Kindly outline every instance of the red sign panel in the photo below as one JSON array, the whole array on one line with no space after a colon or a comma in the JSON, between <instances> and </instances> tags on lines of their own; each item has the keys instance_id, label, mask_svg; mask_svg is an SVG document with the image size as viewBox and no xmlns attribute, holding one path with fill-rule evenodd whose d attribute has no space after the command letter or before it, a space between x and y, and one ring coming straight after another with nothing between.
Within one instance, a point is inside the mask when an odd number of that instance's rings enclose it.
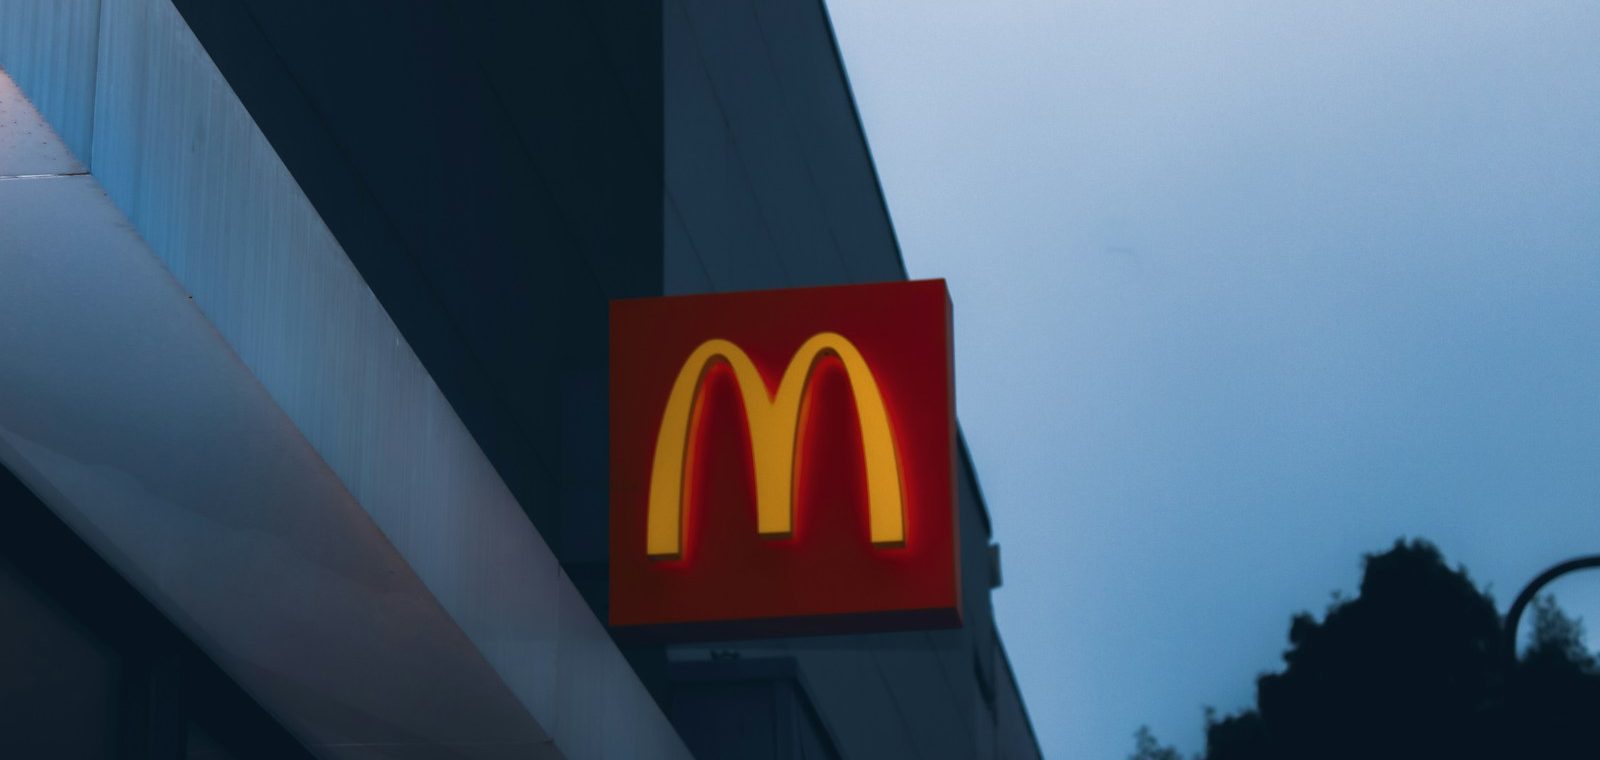
<instances>
[{"instance_id":1,"label":"red sign panel","mask_svg":"<svg viewBox=\"0 0 1600 760\"><path fill-rule=\"evenodd\" d=\"M669 637L712 638L959 626L960 584L954 481L955 436L949 299L942 280L617 301L611 306L611 623Z\"/></svg>"}]
</instances>

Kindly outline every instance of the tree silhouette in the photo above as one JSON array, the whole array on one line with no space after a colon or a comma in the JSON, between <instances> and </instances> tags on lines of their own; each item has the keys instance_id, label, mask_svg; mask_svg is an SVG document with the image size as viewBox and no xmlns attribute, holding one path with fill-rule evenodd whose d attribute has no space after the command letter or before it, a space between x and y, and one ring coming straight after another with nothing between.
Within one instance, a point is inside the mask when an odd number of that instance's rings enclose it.
<instances>
[{"instance_id":1,"label":"tree silhouette","mask_svg":"<svg viewBox=\"0 0 1600 760\"><path fill-rule=\"evenodd\" d=\"M1141 726L1135 734L1135 752L1129 756L1128 760L1183 760L1182 756L1175 748L1161 745L1147 726Z\"/></svg>"},{"instance_id":2,"label":"tree silhouette","mask_svg":"<svg viewBox=\"0 0 1600 760\"><path fill-rule=\"evenodd\" d=\"M1532 643L1524 653L1509 681L1505 723L1514 730L1503 746L1515 756L1536 757L1600 757L1600 737L1595 729L1600 725L1600 665L1583 643L1583 624L1564 615L1551 597L1547 596L1534 603Z\"/></svg>"},{"instance_id":3,"label":"tree silhouette","mask_svg":"<svg viewBox=\"0 0 1600 760\"><path fill-rule=\"evenodd\" d=\"M1367 556L1359 596L1334 601L1320 622L1307 613L1293 616L1283 671L1258 678L1256 708L1219 719L1208 713L1205 760L1264 760L1268 758L1409 758L1600 757L1600 664L1584 645L1582 623L1565 616L1548 596L1533 606L1533 643L1513 667L1499 658L1503 624L1491 598L1475 586L1464 568L1450 569L1432 544L1418 540ZM1159 747L1152 736L1142 746Z\"/></svg>"}]
</instances>

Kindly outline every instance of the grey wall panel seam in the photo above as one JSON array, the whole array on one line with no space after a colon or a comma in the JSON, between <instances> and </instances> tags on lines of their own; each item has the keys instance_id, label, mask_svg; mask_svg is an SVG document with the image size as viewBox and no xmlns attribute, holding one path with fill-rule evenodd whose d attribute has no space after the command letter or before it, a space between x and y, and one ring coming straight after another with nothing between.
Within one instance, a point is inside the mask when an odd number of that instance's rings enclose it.
<instances>
[{"instance_id":1,"label":"grey wall panel seam","mask_svg":"<svg viewBox=\"0 0 1600 760\"><path fill-rule=\"evenodd\" d=\"M609 293L605 280L596 270L591 248L573 228L574 222L539 162L520 124L513 118L502 93L478 56L473 56L473 64L484 81L486 89L492 94L497 108L510 126L511 131L528 162L530 174L535 178L537 184L554 203L556 214L562 234L574 250L578 251L584 263L583 269L589 276L600 293Z\"/></svg>"},{"instance_id":2,"label":"grey wall panel seam","mask_svg":"<svg viewBox=\"0 0 1600 760\"><path fill-rule=\"evenodd\" d=\"M922 638L927 642L929 650L935 661L935 668L938 672L941 680L950 696L952 704L960 704L964 703L947 669L945 660L939 653L939 649L931 632L921 631ZM956 710L969 736L975 744L978 735L976 727L970 715L966 711ZM962 647L963 652L967 651L967 647Z\"/></svg>"},{"instance_id":3,"label":"grey wall panel seam","mask_svg":"<svg viewBox=\"0 0 1600 760\"><path fill-rule=\"evenodd\" d=\"M957 421L957 444L961 467L966 471L976 503L978 513L983 523L986 539L993 539L994 529L986 498L980 483L971 451Z\"/></svg>"},{"instance_id":4,"label":"grey wall panel seam","mask_svg":"<svg viewBox=\"0 0 1600 760\"><path fill-rule=\"evenodd\" d=\"M94 139L98 109L98 82L100 74L100 39L104 37L105 6L106 0L97 0L95 11L96 44L92 46L92 59L90 63L91 75L91 94L89 112L87 116L89 139L85 149L86 154L82 159L83 164L93 171Z\"/></svg>"},{"instance_id":5,"label":"grey wall panel seam","mask_svg":"<svg viewBox=\"0 0 1600 760\"><path fill-rule=\"evenodd\" d=\"M609 50L605 50L602 42L599 46L604 52L598 57L605 62L604 67L606 72L611 78L616 90L623 94L622 100L627 101L631 100L629 88L624 84L625 80L617 66L616 61L611 58ZM594 5L586 2L578 2L579 15L583 18L583 24L597 43L604 39L602 32L590 15ZM633 135L638 139L638 135L633 129L627 132ZM641 140L639 145L648 147L647 143Z\"/></svg>"},{"instance_id":6,"label":"grey wall panel seam","mask_svg":"<svg viewBox=\"0 0 1600 760\"><path fill-rule=\"evenodd\" d=\"M910 278L898 237L879 173L872 155L866 130L849 79L847 68L837 38L832 21L824 0L815 0L829 34L829 41L838 70L839 76L851 110L855 117L855 126L866 162L873 180L880 208L886 223L888 233L897 257L902 277Z\"/></svg>"},{"instance_id":7,"label":"grey wall panel seam","mask_svg":"<svg viewBox=\"0 0 1600 760\"><path fill-rule=\"evenodd\" d=\"M914 750L918 748L915 739L917 733L906 715L892 684L884 671L876 649L867 649L866 654L872 665L873 669L885 691L886 697L892 707L901 729L901 745Z\"/></svg>"},{"instance_id":8,"label":"grey wall panel seam","mask_svg":"<svg viewBox=\"0 0 1600 760\"><path fill-rule=\"evenodd\" d=\"M779 254L790 263L793 285L813 285L863 281L827 239L837 226L838 216L819 189L805 137L816 131L815 115L794 111L757 14L751 12L748 2L691 2L683 3L693 21L681 34L698 41L714 88L726 110L728 128L746 162L760 213L766 218L777 239ZM890 259L887 247L882 250L863 249L862 253Z\"/></svg>"},{"instance_id":9,"label":"grey wall panel seam","mask_svg":"<svg viewBox=\"0 0 1600 760\"><path fill-rule=\"evenodd\" d=\"M595 258L600 254L583 234L576 229L581 224L564 201L564 195L556 191L556 183L552 182L544 163L527 135L523 122L515 117L505 94L483 58L476 50L471 55L473 65L494 101L495 106L515 139L528 164L529 172L551 202L562 234L572 248L580 253L586 271L592 279L597 291L608 296L613 294L613 288L608 288L605 277L596 269ZM619 102L629 102L628 89L623 86L622 79L609 55L604 52L596 57L603 62L603 68L610 76L616 92L620 93ZM601 38L588 15L580 10L577 15L598 44ZM641 154L649 154L648 144L640 139L636 130L624 130L641 150ZM458 26L462 23L459 14L453 14Z\"/></svg>"},{"instance_id":10,"label":"grey wall panel seam","mask_svg":"<svg viewBox=\"0 0 1600 760\"><path fill-rule=\"evenodd\" d=\"M1037 756L1039 744L1037 736L1025 701L1022 697L1020 683L1017 679L997 626L993 636L996 651L1007 674L1007 679L1015 693L1019 711Z\"/></svg>"},{"instance_id":11,"label":"grey wall panel seam","mask_svg":"<svg viewBox=\"0 0 1600 760\"><path fill-rule=\"evenodd\" d=\"M693 233L684 219L673 194L669 189L663 188L663 194L665 204L670 210L670 214L678 220L679 225L688 241L696 265L704 275L707 282L711 284L713 288L717 288L717 284L699 251L698 244L694 239Z\"/></svg>"},{"instance_id":12,"label":"grey wall panel seam","mask_svg":"<svg viewBox=\"0 0 1600 760\"><path fill-rule=\"evenodd\" d=\"M11 182L25 180L46 179L63 178L89 175L89 172L78 171L76 172L66 172L38 174L0 175L0 182Z\"/></svg>"},{"instance_id":13,"label":"grey wall panel seam","mask_svg":"<svg viewBox=\"0 0 1600 760\"><path fill-rule=\"evenodd\" d=\"M761 228L772 247L773 260L776 264L785 284L791 284L792 280L783 261L778 243L765 214L759 211L764 205L761 198L755 194L750 177L750 172L739 150L735 149L734 159L743 181L743 188L758 208L758 218ZM737 148L739 141L737 135L728 119L726 108L717 92L715 81L710 77L708 65L698 40L690 40L702 72L706 78L712 98L717 105L718 115L730 142ZM674 3L677 7L691 33L694 34L694 23L692 18L681 4Z\"/></svg>"},{"instance_id":14,"label":"grey wall panel seam","mask_svg":"<svg viewBox=\"0 0 1600 760\"><path fill-rule=\"evenodd\" d=\"M612 58L611 52L608 48L602 56L606 61L606 69L618 86L618 90L625 94L623 99L629 102L636 118L644 116L640 111L645 109L645 105L634 102L633 94L630 88L625 84L627 80L619 69L616 60ZM602 31L590 14L595 6L591 3L585 2L579 2L580 13L584 16L584 23L597 40L603 40ZM659 102L655 110L660 111Z\"/></svg>"},{"instance_id":15,"label":"grey wall panel seam","mask_svg":"<svg viewBox=\"0 0 1600 760\"><path fill-rule=\"evenodd\" d=\"M806 171L806 179L814 195L821 199L823 194L815 176L814 159L806 148L805 142L796 134L794 125L798 123L798 119L793 112L789 86L785 85L782 73L773 58L770 42L767 38L765 27L761 22L759 9L751 3L749 10L756 21L755 27L760 38L760 45L767 58L767 62L780 89L780 101L783 111L790 116L787 122ZM829 217L827 227L833 249L850 282L858 282L857 276L851 269L848 259L838 247L833 220ZM898 244L894 248L898 257Z\"/></svg>"}]
</instances>

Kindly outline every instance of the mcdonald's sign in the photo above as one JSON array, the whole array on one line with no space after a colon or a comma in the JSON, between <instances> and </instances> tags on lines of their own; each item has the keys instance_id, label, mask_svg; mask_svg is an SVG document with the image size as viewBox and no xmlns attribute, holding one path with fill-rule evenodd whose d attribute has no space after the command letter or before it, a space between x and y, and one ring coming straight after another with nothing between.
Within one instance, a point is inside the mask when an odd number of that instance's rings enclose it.
<instances>
[{"instance_id":1,"label":"mcdonald's sign","mask_svg":"<svg viewBox=\"0 0 1600 760\"><path fill-rule=\"evenodd\" d=\"M942 280L616 301L611 305L610 408L611 483L610 620L614 627L670 638L717 638L956 626L960 624L959 558L954 485L955 430L949 298Z\"/></svg>"}]
</instances>

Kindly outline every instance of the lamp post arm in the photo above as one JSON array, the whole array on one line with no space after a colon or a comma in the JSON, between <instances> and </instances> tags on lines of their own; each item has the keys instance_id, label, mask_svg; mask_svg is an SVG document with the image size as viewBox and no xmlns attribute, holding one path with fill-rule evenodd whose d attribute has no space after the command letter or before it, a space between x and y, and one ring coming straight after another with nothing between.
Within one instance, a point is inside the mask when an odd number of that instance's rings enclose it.
<instances>
[{"instance_id":1,"label":"lamp post arm","mask_svg":"<svg viewBox=\"0 0 1600 760\"><path fill-rule=\"evenodd\" d=\"M1526 586L1516 598L1508 611L1505 621L1505 637L1504 648L1508 667L1514 668L1517 657L1517 635L1520 619L1528 606L1543 587L1560 576L1580 569L1600 568L1600 554L1571 559L1547 569Z\"/></svg>"}]
</instances>

